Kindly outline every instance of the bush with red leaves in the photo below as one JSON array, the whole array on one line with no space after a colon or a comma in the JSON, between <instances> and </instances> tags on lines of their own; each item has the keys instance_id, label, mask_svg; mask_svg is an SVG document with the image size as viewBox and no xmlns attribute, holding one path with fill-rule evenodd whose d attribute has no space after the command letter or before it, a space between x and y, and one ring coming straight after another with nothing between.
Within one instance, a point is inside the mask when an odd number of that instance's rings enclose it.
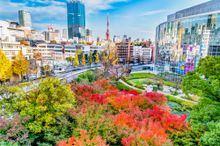
<instances>
[{"instance_id":1,"label":"bush with red leaves","mask_svg":"<svg viewBox=\"0 0 220 146\"><path fill-rule=\"evenodd\" d=\"M98 136L91 138L88 136L86 131L85 130L81 130L80 133L80 137L78 138L72 137L67 140L63 140L58 142L57 145L58 146L108 146L105 141L106 140L104 140L99 136Z\"/></svg>"},{"instance_id":2,"label":"bush with red leaves","mask_svg":"<svg viewBox=\"0 0 220 146\"><path fill-rule=\"evenodd\" d=\"M114 123L118 128L118 132L125 136L121 139L121 143L125 146L142 145L151 145L160 146L168 144L168 145L172 145L172 142L169 138L169 134L180 132L183 132L189 129L189 126L186 121L186 115L182 115L180 116L172 114L170 109L167 105L167 99L164 95L157 93L152 92L146 93L141 94L133 90L129 91L121 91L110 85L109 81L105 80L100 80L88 85L77 85L72 88L76 95L77 99L83 103L82 109L83 108L91 107L85 105L96 104L100 106L105 106L109 107L106 115L112 115Z\"/></svg>"}]
</instances>

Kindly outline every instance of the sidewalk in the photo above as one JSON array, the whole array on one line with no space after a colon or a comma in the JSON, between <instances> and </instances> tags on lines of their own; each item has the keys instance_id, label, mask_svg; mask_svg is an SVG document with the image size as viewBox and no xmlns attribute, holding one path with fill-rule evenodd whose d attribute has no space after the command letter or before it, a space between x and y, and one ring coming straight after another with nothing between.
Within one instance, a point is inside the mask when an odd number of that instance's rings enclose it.
<instances>
[{"instance_id":1,"label":"sidewalk","mask_svg":"<svg viewBox=\"0 0 220 146\"><path fill-rule=\"evenodd\" d=\"M145 92L145 90L140 89L130 85L124 81L120 79L119 82L120 82L125 85L132 89L137 90L144 92ZM191 102L191 103L195 104L198 102L196 102L182 98L179 96L175 96L171 95L176 98L187 102ZM169 95L171 94L164 93L166 92L159 91L157 92L165 95Z\"/></svg>"}]
</instances>

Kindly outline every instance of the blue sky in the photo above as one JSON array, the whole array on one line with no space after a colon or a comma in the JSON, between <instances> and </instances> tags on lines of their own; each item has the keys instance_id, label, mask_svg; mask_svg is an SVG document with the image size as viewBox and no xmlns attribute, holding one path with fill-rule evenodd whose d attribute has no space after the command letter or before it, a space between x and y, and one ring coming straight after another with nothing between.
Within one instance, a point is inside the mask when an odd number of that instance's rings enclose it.
<instances>
[{"instance_id":1,"label":"blue sky","mask_svg":"<svg viewBox=\"0 0 220 146\"><path fill-rule=\"evenodd\" d=\"M88 28L92 29L94 38L98 36L103 37L105 36L106 26L106 16L109 15L110 17L110 26L111 36L115 35L119 36L123 36L125 34L132 37L133 39L137 38L154 39L156 26L166 20L167 15L179 10L204 2L209 0L84 0L86 6L87 20L86 20ZM17 14L18 10L22 9L30 11L32 15L33 23L34 28L41 31L46 30L49 25L53 25L54 27L59 29L66 28L66 0L0 0L0 20L9 20L18 21Z\"/></svg>"}]
</instances>

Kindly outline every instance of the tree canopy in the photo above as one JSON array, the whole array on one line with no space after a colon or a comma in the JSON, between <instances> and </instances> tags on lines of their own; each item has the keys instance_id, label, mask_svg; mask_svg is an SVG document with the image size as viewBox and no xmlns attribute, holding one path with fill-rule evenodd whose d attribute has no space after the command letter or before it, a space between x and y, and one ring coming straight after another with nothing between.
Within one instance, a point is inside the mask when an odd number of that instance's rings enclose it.
<instances>
[{"instance_id":1,"label":"tree canopy","mask_svg":"<svg viewBox=\"0 0 220 146\"><path fill-rule=\"evenodd\" d=\"M96 52L96 56L95 63L98 64L100 62L99 55L98 51Z\"/></svg>"},{"instance_id":2,"label":"tree canopy","mask_svg":"<svg viewBox=\"0 0 220 146\"><path fill-rule=\"evenodd\" d=\"M74 62L74 66L77 66L75 67L79 66L79 59L77 51L75 54Z\"/></svg>"},{"instance_id":3,"label":"tree canopy","mask_svg":"<svg viewBox=\"0 0 220 146\"><path fill-rule=\"evenodd\" d=\"M89 60L89 64L92 64L93 62L93 56L91 51L90 50Z\"/></svg>"},{"instance_id":4,"label":"tree canopy","mask_svg":"<svg viewBox=\"0 0 220 146\"><path fill-rule=\"evenodd\" d=\"M82 54L82 65L86 65L86 61L85 54Z\"/></svg>"},{"instance_id":5,"label":"tree canopy","mask_svg":"<svg viewBox=\"0 0 220 146\"><path fill-rule=\"evenodd\" d=\"M61 116L62 116L64 112L66 112L68 108L70 108L74 105L75 101L73 94L68 86L62 85L58 79L50 78L49 78L42 81L41 82L38 89L26 95L18 104L18 108L22 117L26 117L26 116L30 117L30 120L29 127L32 131L37 133L45 130L49 128L51 128L52 125L56 123L56 119Z\"/></svg>"},{"instance_id":6,"label":"tree canopy","mask_svg":"<svg viewBox=\"0 0 220 146\"><path fill-rule=\"evenodd\" d=\"M3 114L2 118L7 119L9 117L14 119L16 114L20 117L15 122L20 125L15 125L13 129L19 130L23 126L29 131L23 139L30 139L33 145L41 145L41 143L49 143L55 145L54 141L58 140L71 135L72 133L71 128L68 124L68 118L67 113L69 109L75 107L75 100L73 92L71 90L70 86L66 85L62 85L59 79L53 78L48 78L41 81L36 89L29 92L30 93L25 93L19 90L23 90L16 87L4 88L0 88L0 95L2 98L0 101L1 114ZM9 125L0 119L0 139L5 138L6 141L10 140L8 136L4 132L6 131L7 134L15 133L18 131L11 131ZM21 139L14 139L14 141L18 141L21 142ZM19 124L20 120L25 121L21 123L22 125ZM16 138L20 136L21 135L17 135ZM25 143L24 146L29 144Z\"/></svg>"},{"instance_id":7,"label":"tree canopy","mask_svg":"<svg viewBox=\"0 0 220 146\"><path fill-rule=\"evenodd\" d=\"M188 73L184 79L182 85L183 91L187 93L192 93L200 96L201 97L198 105L195 106L191 112L190 120L190 124L191 122L193 128L193 132L196 133L197 137L199 140L201 145L219 145L220 141L220 85L220 57L214 57L208 56L200 61L198 66L195 70L195 71Z\"/></svg>"},{"instance_id":8,"label":"tree canopy","mask_svg":"<svg viewBox=\"0 0 220 146\"><path fill-rule=\"evenodd\" d=\"M0 48L0 81L5 81L11 78L12 74L12 64L11 62L6 56Z\"/></svg>"},{"instance_id":9,"label":"tree canopy","mask_svg":"<svg viewBox=\"0 0 220 146\"><path fill-rule=\"evenodd\" d=\"M189 72L184 79L182 85L183 91L187 93L191 93L196 94L203 97L207 97L219 102L220 102L220 57L214 57L208 56L200 61L198 67L193 72Z\"/></svg>"},{"instance_id":10,"label":"tree canopy","mask_svg":"<svg viewBox=\"0 0 220 146\"><path fill-rule=\"evenodd\" d=\"M17 76L18 74L21 79L22 77L28 70L28 62L22 52L22 50L20 50L15 59L13 62L13 73L17 74Z\"/></svg>"}]
</instances>

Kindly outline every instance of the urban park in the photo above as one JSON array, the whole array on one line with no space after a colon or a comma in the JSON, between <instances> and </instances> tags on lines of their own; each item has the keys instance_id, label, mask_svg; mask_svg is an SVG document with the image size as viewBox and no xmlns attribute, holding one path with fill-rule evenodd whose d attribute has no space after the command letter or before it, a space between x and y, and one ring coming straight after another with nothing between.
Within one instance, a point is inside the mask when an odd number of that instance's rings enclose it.
<instances>
[{"instance_id":1,"label":"urban park","mask_svg":"<svg viewBox=\"0 0 220 146\"><path fill-rule=\"evenodd\" d=\"M115 59L106 59L102 60L103 64L101 68L90 70L82 73L69 83L59 79L50 77L42 79L33 90L25 92L23 86L1 86L0 91L0 104L1 108L0 129L0 145L5 146L18 146L22 145L27 146L35 145L44 146L112 146L138 146L147 145L152 146L175 145L179 146L210 145L214 145L218 146L220 143L220 98L220 57L208 57L201 60L198 67L192 72L183 77L171 78L172 73L156 74L144 72L121 73L127 70L119 65L110 65L109 61Z\"/></svg>"}]
</instances>

